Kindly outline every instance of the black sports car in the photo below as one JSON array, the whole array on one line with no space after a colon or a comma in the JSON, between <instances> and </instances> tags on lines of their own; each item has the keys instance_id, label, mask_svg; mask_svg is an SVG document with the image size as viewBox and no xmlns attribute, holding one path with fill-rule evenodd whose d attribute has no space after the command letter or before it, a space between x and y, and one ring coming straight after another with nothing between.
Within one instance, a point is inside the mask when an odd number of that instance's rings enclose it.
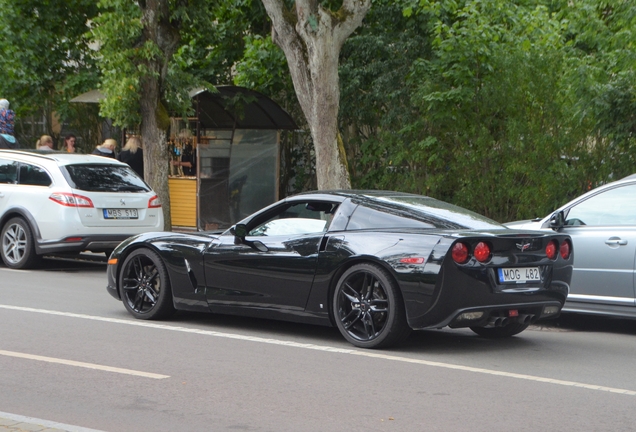
<instances>
[{"instance_id":1,"label":"black sports car","mask_svg":"<svg viewBox=\"0 0 636 432\"><path fill-rule=\"evenodd\" d=\"M372 348L386 347L402 340L414 329L470 327L477 334L487 337L505 337L520 333L535 321L558 316L568 293L573 261L570 236L551 232L513 230L468 210L425 196L383 191L330 191L299 194L275 203L250 216L226 231L190 234L163 232L138 235L121 243L110 257L108 268L108 291L123 303L133 316L142 319L166 318L177 309L252 316L336 326L347 340L357 347Z\"/></svg>"}]
</instances>

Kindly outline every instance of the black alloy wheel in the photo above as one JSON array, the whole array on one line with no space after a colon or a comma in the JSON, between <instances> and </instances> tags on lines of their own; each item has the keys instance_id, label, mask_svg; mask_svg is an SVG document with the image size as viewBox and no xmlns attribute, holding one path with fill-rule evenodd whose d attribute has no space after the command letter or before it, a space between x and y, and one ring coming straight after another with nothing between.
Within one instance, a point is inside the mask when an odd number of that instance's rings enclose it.
<instances>
[{"instance_id":1,"label":"black alloy wheel","mask_svg":"<svg viewBox=\"0 0 636 432\"><path fill-rule=\"evenodd\" d=\"M373 264L359 264L350 268L341 276L334 292L333 303L334 319L342 335L353 345L364 348L381 348L390 346L403 340L407 337L411 330L407 324L404 304L399 289L389 273L377 265Z\"/></svg>"},{"instance_id":2,"label":"black alloy wheel","mask_svg":"<svg viewBox=\"0 0 636 432\"><path fill-rule=\"evenodd\" d=\"M6 266L15 269L25 269L34 267L40 261L41 257L36 253L33 235L29 225L23 218L16 217L9 220L4 226L2 230L2 248L0 253Z\"/></svg>"},{"instance_id":3,"label":"black alloy wheel","mask_svg":"<svg viewBox=\"0 0 636 432\"><path fill-rule=\"evenodd\" d=\"M168 275L164 263L158 254L152 250L145 248L134 250L124 261L119 277L119 286L123 302L127 310L135 317L139 319L159 319L168 317L175 312Z\"/></svg>"},{"instance_id":4,"label":"black alloy wheel","mask_svg":"<svg viewBox=\"0 0 636 432\"><path fill-rule=\"evenodd\" d=\"M497 338L501 338L513 336L522 332L528 328L529 324L517 323L513 322L505 326L499 327L469 327L472 331L480 336L493 339Z\"/></svg>"}]
</instances>

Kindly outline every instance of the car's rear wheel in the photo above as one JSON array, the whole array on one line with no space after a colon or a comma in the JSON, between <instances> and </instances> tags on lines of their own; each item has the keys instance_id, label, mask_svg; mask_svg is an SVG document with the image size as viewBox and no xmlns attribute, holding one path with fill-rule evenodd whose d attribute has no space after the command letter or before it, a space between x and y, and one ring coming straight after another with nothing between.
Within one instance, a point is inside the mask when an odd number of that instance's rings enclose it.
<instances>
[{"instance_id":1,"label":"car's rear wheel","mask_svg":"<svg viewBox=\"0 0 636 432\"><path fill-rule=\"evenodd\" d=\"M41 257L36 254L33 235L30 226L24 219L17 217L9 220L4 226L2 230L2 248L0 252L2 259L7 267L18 269L32 268L39 262Z\"/></svg>"},{"instance_id":2,"label":"car's rear wheel","mask_svg":"<svg viewBox=\"0 0 636 432\"><path fill-rule=\"evenodd\" d=\"M159 319L168 317L175 312L169 279L164 263L157 253L147 248L134 250L124 261L119 277L119 283L121 296L126 309L134 316L139 319Z\"/></svg>"},{"instance_id":3,"label":"car's rear wheel","mask_svg":"<svg viewBox=\"0 0 636 432\"><path fill-rule=\"evenodd\" d=\"M477 334L483 337L492 338L501 338L513 336L522 332L528 328L529 324L517 323L511 323L507 325L500 327L470 327L471 330Z\"/></svg>"},{"instance_id":4,"label":"car's rear wheel","mask_svg":"<svg viewBox=\"0 0 636 432\"><path fill-rule=\"evenodd\" d=\"M401 294L395 282L388 272L375 264L359 264L350 268L341 276L334 291L333 302L334 319L338 328L344 337L353 345L364 348L381 348L390 346L405 339L410 332L406 319L405 309Z\"/></svg>"}]
</instances>

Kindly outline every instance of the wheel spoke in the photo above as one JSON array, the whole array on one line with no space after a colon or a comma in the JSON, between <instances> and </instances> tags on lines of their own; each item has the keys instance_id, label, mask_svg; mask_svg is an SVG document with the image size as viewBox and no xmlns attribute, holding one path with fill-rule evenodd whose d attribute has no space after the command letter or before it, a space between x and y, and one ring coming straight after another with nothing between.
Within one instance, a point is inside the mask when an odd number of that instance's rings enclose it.
<instances>
[{"instance_id":1,"label":"wheel spoke","mask_svg":"<svg viewBox=\"0 0 636 432\"><path fill-rule=\"evenodd\" d=\"M134 272L136 277L139 282L143 279L143 275L144 271L143 272L143 267L140 256L136 257L135 258L132 263Z\"/></svg>"},{"instance_id":2,"label":"wheel spoke","mask_svg":"<svg viewBox=\"0 0 636 432\"><path fill-rule=\"evenodd\" d=\"M135 278L123 278L123 284L122 288L125 290L136 290L138 289L140 284L138 280Z\"/></svg>"},{"instance_id":3,"label":"wheel spoke","mask_svg":"<svg viewBox=\"0 0 636 432\"><path fill-rule=\"evenodd\" d=\"M3 239L3 253L6 258L13 263L17 263L22 260L26 253L27 247L27 239L25 230L20 225L15 224L6 229Z\"/></svg>"},{"instance_id":4,"label":"wheel spoke","mask_svg":"<svg viewBox=\"0 0 636 432\"><path fill-rule=\"evenodd\" d=\"M384 313L388 312L388 300L382 299L374 299L376 300L371 300L369 303L371 307L371 313Z\"/></svg>"},{"instance_id":5,"label":"wheel spoke","mask_svg":"<svg viewBox=\"0 0 636 432\"><path fill-rule=\"evenodd\" d=\"M366 339L368 340L372 339L375 335L376 334L375 330L375 326L372 317L367 313L362 317L362 321L364 324L364 328L366 335Z\"/></svg>"},{"instance_id":6,"label":"wheel spoke","mask_svg":"<svg viewBox=\"0 0 636 432\"><path fill-rule=\"evenodd\" d=\"M151 287L147 287L144 291L145 295L151 304L151 306L155 306L153 305L155 304L159 294L155 289Z\"/></svg>"},{"instance_id":7,"label":"wheel spoke","mask_svg":"<svg viewBox=\"0 0 636 432\"><path fill-rule=\"evenodd\" d=\"M359 321L362 315L359 309L352 309L345 317L341 319L341 321L347 330L351 328L355 323ZM352 320L351 317L355 317Z\"/></svg>"},{"instance_id":8,"label":"wheel spoke","mask_svg":"<svg viewBox=\"0 0 636 432\"><path fill-rule=\"evenodd\" d=\"M360 303L360 293L358 293L352 286L345 282L342 292L342 294L348 298L351 302L356 304Z\"/></svg>"},{"instance_id":9,"label":"wheel spoke","mask_svg":"<svg viewBox=\"0 0 636 432\"><path fill-rule=\"evenodd\" d=\"M145 295L144 297L143 292L138 290L135 294L135 298L132 306L135 311L141 311L143 306Z\"/></svg>"}]
</instances>

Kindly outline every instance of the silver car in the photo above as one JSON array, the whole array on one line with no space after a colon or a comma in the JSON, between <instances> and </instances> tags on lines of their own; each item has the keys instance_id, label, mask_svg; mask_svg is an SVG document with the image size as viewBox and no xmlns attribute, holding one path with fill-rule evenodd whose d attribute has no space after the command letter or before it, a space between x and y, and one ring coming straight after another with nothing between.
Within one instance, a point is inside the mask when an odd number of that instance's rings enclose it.
<instances>
[{"instance_id":1,"label":"silver car","mask_svg":"<svg viewBox=\"0 0 636 432\"><path fill-rule=\"evenodd\" d=\"M553 228L571 236L573 244L574 258L574 268L568 298L562 311L632 318L636 318L635 281L636 241L636 173L621 180L601 186L577 198L558 209L555 213L539 219L506 223L509 228L536 229L547 230Z\"/></svg>"}]
</instances>

